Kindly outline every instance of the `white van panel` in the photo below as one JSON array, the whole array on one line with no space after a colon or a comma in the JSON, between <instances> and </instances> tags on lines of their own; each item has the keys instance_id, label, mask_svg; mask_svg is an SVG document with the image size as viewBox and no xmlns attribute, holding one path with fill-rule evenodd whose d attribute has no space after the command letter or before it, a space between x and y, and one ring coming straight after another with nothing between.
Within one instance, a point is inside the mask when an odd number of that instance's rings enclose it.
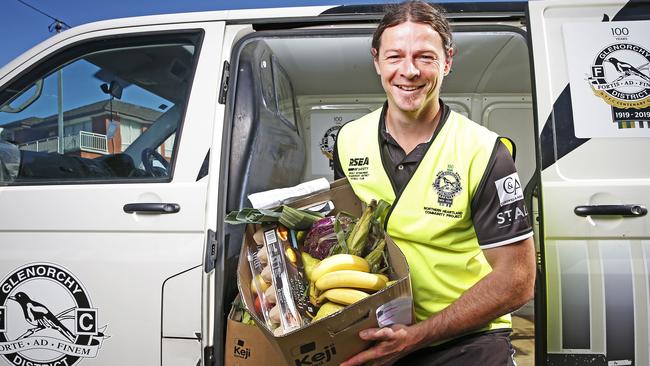
<instances>
[{"instance_id":1,"label":"white van panel","mask_svg":"<svg viewBox=\"0 0 650 366\"><path fill-rule=\"evenodd\" d=\"M162 346L162 366L168 366L187 365L192 366L200 364L200 358L193 355L197 355L201 353L201 343L193 340L177 340L163 339Z\"/></svg>"},{"instance_id":2,"label":"white van panel","mask_svg":"<svg viewBox=\"0 0 650 366\"><path fill-rule=\"evenodd\" d=\"M385 99L384 95L351 95L342 97L341 95L310 95L297 97L301 126L300 126L308 153L305 170L305 179L309 180L321 177L325 177L331 181L334 179L333 171L327 158L321 150L334 147L335 137L338 132L337 128L348 122L356 119L381 107Z\"/></svg>"},{"instance_id":3,"label":"white van panel","mask_svg":"<svg viewBox=\"0 0 650 366\"><path fill-rule=\"evenodd\" d=\"M160 337L155 335L161 334L161 298L162 284L166 279L199 263L201 259L197 254L202 252L203 244L202 236L185 233L148 233L108 235L104 232L66 233L55 233L51 232L31 232L27 240L24 233L2 233L3 252L2 259L3 277L10 271L29 263L48 263L57 264L76 277L90 299L92 306L97 312L97 326L106 335L94 364L101 365L134 364L145 365L160 364ZM52 289L48 292L39 291L36 286L43 286L40 279L24 283L17 290L27 292L33 299L43 304L56 313L65 308L65 291ZM16 302L8 301L7 306L7 336L14 337L21 335L13 333L23 327L22 311ZM75 326L71 319L63 323L71 329ZM48 335L56 337L54 331Z\"/></svg>"},{"instance_id":4,"label":"white van panel","mask_svg":"<svg viewBox=\"0 0 650 366\"><path fill-rule=\"evenodd\" d=\"M118 232L151 231L201 233L205 223L196 220L197 215L203 216L204 208L203 200L187 200L199 191L206 191L206 181L192 183L178 183L171 187L167 184L154 184L154 190L151 184L75 185L6 187L0 188L0 206L8 208L22 208L14 210L0 221L0 233L7 232L49 231L54 232ZM135 202L172 202L181 204L180 214L162 215L128 214L123 211L123 205ZM2 194L9 190L12 194ZM194 173L196 179L197 168Z\"/></svg>"},{"instance_id":5,"label":"white van panel","mask_svg":"<svg viewBox=\"0 0 650 366\"><path fill-rule=\"evenodd\" d=\"M201 308L201 295L202 267L198 266L195 268L176 274L165 281L162 289L162 333L163 337L186 338L196 338L196 333L200 333L201 325L201 312L196 310ZM198 343L196 339L193 340Z\"/></svg>"},{"instance_id":6,"label":"white van panel","mask_svg":"<svg viewBox=\"0 0 650 366\"><path fill-rule=\"evenodd\" d=\"M532 46L535 65L535 80L537 91L537 106L539 115L540 133L547 117L551 112L553 103L566 86L569 80L567 71L562 29L562 23L590 20L595 21L600 21L606 13L611 19L620 9L625 2L621 1L601 0L589 0L589 4L579 1L551 0L533 1L529 3Z\"/></svg>"},{"instance_id":7,"label":"white van panel","mask_svg":"<svg viewBox=\"0 0 650 366\"><path fill-rule=\"evenodd\" d=\"M85 288L96 315L102 343L96 350L98 354L81 361L96 365L136 364L141 365L177 364L178 359L189 360L193 366L200 359L209 339L202 336L201 321L203 306L201 289L206 238L206 201L208 182L213 179L218 182L218 168L206 179L198 180L200 168L212 144L214 122L218 120L216 108L221 69L221 46L224 29L224 22L171 24L125 29L111 29L77 34L64 32L51 42L40 46L2 71L12 70L1 79L7 82L40 58L67 46L104 36L129 36L177 30L203 30L203 46L200 50L195 75L181 131L175 138L180 144L175 159L173 181L167 182L131 183L123 180L108 184L73 184L4 186L0 188L0 205L6 212L0 223L0 241L2 245L0 279L28 264L55 266L76 277ZM41 277L13 291L25 291L54 312L68 308L66 293L60 290L42 291L34 284L53 282ZM180 204L180 212L172 214L124 213L123 206L128 203L163 203ZM13 341L27 325L18 302L9 300L6 304L9 323L7 335ZM59 356L51 351L34 350L22 352L36 362ZM57 338L62 336L49 328L38 332ZM64 323L72 329L75 325L73 318ZM193 268L186 277L180 274ZM176 311L186 315L180 318Z\"/></svg>"},{"instance_id":8,"label":"white van panel","mask_svg":"<svg viewBox=\"0 0 650 366\"><path fill-rule=\"evenodd\" d=\"M573 151L556 165L556 174L566 180L590 182L594 180L606 180L614 184L625 181L638 180L642 184L650 184L650 164L646 164L639 158L648 154L648 138L626 138L608 139L596 138L584 143L580 148ZM600 169L593 169L594 164L598 165Z\"/></svg>"},{"instance_id":9,"label":"white van panel","mask_svg":"<svg viewBox=\"0 0 650 366\"><path fill-rule=\"evenodd\" d=\"M635 156L647 156L650 152L647 139L618 137L583 139L576 137L573 115L580 112L572 102L573 88L589 87L570 84L568 58L576 56L566 50L565 32L576 30L563 26L568 23L610 24L614 28L621 21L648 19L647 3L619 1L534 1L529 3L529 8L534 65L541 158L541 206L544 241L543 255L546 276L547 342L547 361L561 366L588 362L599 365L647 365L650 360L648 345L648 272L646 247L650 244L650 220L647 215L638 217L615 214L580 216L573 212L578 206L621 205L638 205L647 207L650 203L650 182L647 165ZM625 42L612 37L598 37L603 49L617 42ZM578 37L591 37L591 34L573 34ZM587 63L584 73L588 76L589 67Z\"/></svg>"},{"instance_id":10,"label":"white van panel","mask_svg":"<svg viewBox=\"0 0 650 366\"><path fill-rule=\"evenodd\" d=\"M316 16L333 7L334 6L305 6L303 7L288 7L270 8L252 9L232 10L228 11L228 20L243 19L286 18L293 17L301 17Z\"/></svg>"}]
</instances>

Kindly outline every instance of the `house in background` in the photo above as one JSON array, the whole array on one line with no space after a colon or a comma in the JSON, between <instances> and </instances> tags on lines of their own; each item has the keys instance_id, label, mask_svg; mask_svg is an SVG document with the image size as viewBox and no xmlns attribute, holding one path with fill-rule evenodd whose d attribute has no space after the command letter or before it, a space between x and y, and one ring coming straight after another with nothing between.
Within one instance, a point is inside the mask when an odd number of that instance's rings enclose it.
<instances>
[{"instance_id":1,"label":"house in background","mask_svg":"<svg viewBox=\"0 0 650 366\"><path fill-rule=\"evenodd\" d=\"M114 154L122 152L145 131L163 112L117 100L110 101L106 100L90 104L63 112L63 154L70 156L77 156L91 159L106 154ZM2 139L12 142L22 150L45 152L57 152L59 147L58 126L58 115L55 114L44 118L32 117L11 122L4 124L1 134ZM172 153L174 134L157 150L168 160Z\"/></svg>"}]
</instances>

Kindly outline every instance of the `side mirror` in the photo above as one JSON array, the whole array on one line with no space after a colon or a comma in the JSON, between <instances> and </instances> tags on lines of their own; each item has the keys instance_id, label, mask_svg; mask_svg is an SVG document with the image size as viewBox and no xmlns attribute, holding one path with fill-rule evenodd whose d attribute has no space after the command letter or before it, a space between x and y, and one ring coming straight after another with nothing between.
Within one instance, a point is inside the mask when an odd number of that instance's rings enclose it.
<instances>
[{"instance_id":1,"label":"side mirror","mask_svg":"<svg viewBox=\"0 0 650 366\"><path fill-rule=\"evenodd\" d=\"M43 88L44 81L43 79L39 79L27 89L23 93L19 93L0 106L0 112L13 113L18 113L22 111L34 103L41 96ZM33 94L30 96L19 105L17 106L12 106L11 103L19 99L23 99L20 97L26 97L25 93L32 89L34 89Z\"/></svg>"}]
</instances>

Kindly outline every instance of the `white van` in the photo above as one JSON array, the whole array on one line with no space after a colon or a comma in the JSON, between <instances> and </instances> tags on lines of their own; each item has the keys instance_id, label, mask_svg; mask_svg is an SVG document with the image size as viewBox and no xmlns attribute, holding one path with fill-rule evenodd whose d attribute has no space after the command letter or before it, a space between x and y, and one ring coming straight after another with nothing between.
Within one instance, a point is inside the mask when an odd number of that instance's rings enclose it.
<instances>
[{"instance_id":1,"label":"white van","mask_svg":"<svg viewBox=\"0 0 650 366\"><path fill-rule=\"evenodd\" d=\"M334 175L326 155L340 125L381 106L385 97L370 58L370 37L382 13L381 5L259 9L154 16L104 21L70 29L45 41L0 69L0 365L216 365L223 364L226 316L236 292L235 270L243 228L222 224L225 213L248 205L249 193ZM441 94L450 107L516 142L516 162L530 213L536 223L539 267L534 310L536 365L650 365L650 222L646 207L650 202L650 57L650 2L630 0L545 0L528 2L444 3L453 25L457 55ZM520 316L532 321L532 310Z\"/></svg>"}]
</instances>

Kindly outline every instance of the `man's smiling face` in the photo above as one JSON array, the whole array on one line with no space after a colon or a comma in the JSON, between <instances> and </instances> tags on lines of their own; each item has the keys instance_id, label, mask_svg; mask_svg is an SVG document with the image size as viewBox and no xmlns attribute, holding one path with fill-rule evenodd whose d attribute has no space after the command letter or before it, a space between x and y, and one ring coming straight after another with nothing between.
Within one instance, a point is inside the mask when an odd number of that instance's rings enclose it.
<instances>
[{"instance_id":1,"label":"man's smiling face","mask_svg":"<svg viewBox=\"0 0 650 366\"><path fill-rule=\"evenodd\" d=\"M438 98L443 78L450 70L452 59L452 51L445 52L441 36L429 25L407 21L395 26L386 28L381 37L381 42L379 50L373 49L374 63L377 72L380 76L382 85L388 97L389 108L395 108L406 114L419 115L434 105Z\"/></svg>"}]
</instances>

